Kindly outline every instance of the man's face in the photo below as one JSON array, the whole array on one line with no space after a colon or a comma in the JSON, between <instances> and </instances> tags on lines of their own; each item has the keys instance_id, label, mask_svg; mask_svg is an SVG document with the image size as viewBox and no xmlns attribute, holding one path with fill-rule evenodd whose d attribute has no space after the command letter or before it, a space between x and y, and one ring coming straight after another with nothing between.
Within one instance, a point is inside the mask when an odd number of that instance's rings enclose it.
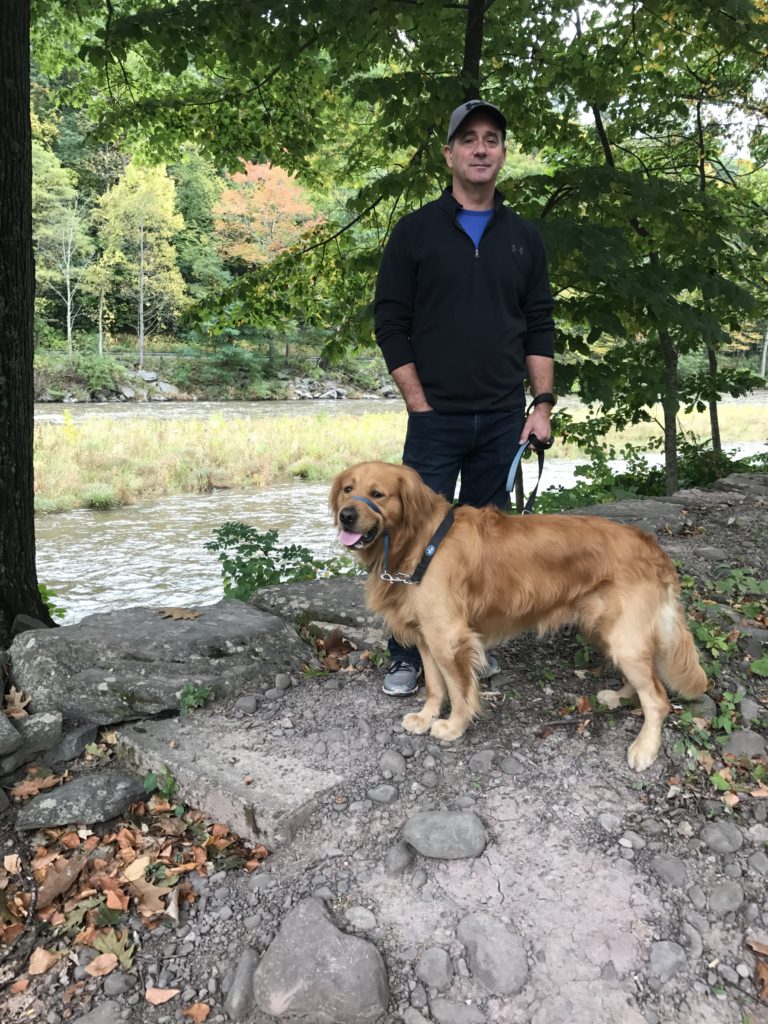
<instances>
[{"instance_id":1,"label":"man's face","mask_svg":"<svg viewBox=\"0 0 768 1024\"><path fill-rule=\"evenodd\" d=\"M497 123L483 111L478 111L465 119L449 144L444 149L445 159L453 174L454 180L467 187L494 183L505 160L505 149L501 130Z\"/></svg>"}]
</instances>

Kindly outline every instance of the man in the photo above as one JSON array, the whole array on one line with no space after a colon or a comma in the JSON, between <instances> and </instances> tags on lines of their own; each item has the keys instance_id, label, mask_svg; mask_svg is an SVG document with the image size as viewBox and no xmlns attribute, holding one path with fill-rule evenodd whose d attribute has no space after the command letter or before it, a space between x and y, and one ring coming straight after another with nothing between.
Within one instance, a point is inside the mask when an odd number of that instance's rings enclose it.
<instances>
[{"instance_id":1,"label":"man","mask_svg":"<svg viewBox=\"0 0 768 1024\"><path fill-rule=\"evenodd\" d=\"M444 155L453 181L438 199L403 217L396 225L385 248L377 280L375 303L375 333L389 370L406 403L409 418L402 462L417 470L426 484L452 501L460 473L459 503L507 507L506 476L515 453L532 432L541 440L550 437L550 414L553 404L553 305L543 241L534 226L509 209L494 185L505 160L506 119L497 107L479 99L463 103L451 115ZM404 648L390 639L390 666L383 688L389 695L404 696L417 691L422 672L418 650ZM526 376L535 400L526 418L524 383ZM486 677L499 671L492 659L488 659Z\"/></svg>"}]
</instances>

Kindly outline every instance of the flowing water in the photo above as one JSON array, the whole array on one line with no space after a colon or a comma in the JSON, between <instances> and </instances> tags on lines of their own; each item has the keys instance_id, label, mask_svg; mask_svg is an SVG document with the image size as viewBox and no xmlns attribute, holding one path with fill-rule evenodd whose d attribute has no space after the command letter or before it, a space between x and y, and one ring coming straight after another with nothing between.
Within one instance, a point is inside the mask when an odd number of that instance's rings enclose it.
<instances>
[{"instance_id":1,"label":"flowing water","mask_svg":"<svg viewBox=\"0 0 768 1024\"><path fill-rule=\"evenodd\" d=\"M212 493L174 496L109 511L80 510L38 517L36 524L38 577L58 595L58 603L66 609L65 622L75 622L89 614L133 605L172 606L213 603L223 595L218 560L203 548L217 526L232 520L243 521L262 531L277 529L280 544L298 543L323 556L339 552L327 505L328 485L294 481L255 492L216 491ZM363 400L250 403L194 403L46 405L36 406L36 421L63 422L65 410L74 417L143 418L235 417L313 414L322 409L354 414L403 408L399 401ZM572 485L578 462L548 457L540 490ZM535 481L535 463L531 459L524 468L526 494ZM766 444L738 445L745 454L766 449Z\"/></svg>"}]
</instances>

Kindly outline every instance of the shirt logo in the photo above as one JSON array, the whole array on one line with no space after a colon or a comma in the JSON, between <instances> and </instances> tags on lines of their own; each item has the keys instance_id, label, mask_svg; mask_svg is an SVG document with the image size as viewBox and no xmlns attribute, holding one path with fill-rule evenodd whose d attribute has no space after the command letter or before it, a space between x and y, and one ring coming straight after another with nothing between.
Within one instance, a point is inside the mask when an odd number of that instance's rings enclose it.
<instances>
[{"instance_id":1,"label":"shirt logo","mask_svg":"<svg viewBox=\"0 0 768 1024\"><path fill-rule=\"evenodd\" d=\"M518 245L514 243L510 246L512 253L517 254L521 256L525 256L525 249L522 245Z\"/></svg>"}]
</instances>

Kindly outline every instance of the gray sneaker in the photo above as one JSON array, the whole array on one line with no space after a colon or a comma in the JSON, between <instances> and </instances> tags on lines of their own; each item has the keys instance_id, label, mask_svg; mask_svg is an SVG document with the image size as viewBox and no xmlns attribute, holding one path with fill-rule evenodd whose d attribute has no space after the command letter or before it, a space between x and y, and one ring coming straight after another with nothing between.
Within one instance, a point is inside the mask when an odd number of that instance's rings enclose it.
<instances>
[{"instance_id":1,"label":"gray sneaker","mask_svg":"<svg viewBox=\"0 0 768 1024\"><path fill-rule=\"evenodd\" d=\"M485 680L489 680L499 674L501 670L497 660L491 655L486 653L483 667L480 673L480 679Z\"/></svg>"},{"instance_id":2,"label":"gray sneaker","mask_svg":"<svg viewBox=\"0 0 768 1024\"><path fill-rule=\"evenodd\" d=\"M422 666L417 667L408 661L393 661L388 669L382 689L385 694L392 696L410 696L418 690L423 674Z\"/></svg>"}]
</instances>

